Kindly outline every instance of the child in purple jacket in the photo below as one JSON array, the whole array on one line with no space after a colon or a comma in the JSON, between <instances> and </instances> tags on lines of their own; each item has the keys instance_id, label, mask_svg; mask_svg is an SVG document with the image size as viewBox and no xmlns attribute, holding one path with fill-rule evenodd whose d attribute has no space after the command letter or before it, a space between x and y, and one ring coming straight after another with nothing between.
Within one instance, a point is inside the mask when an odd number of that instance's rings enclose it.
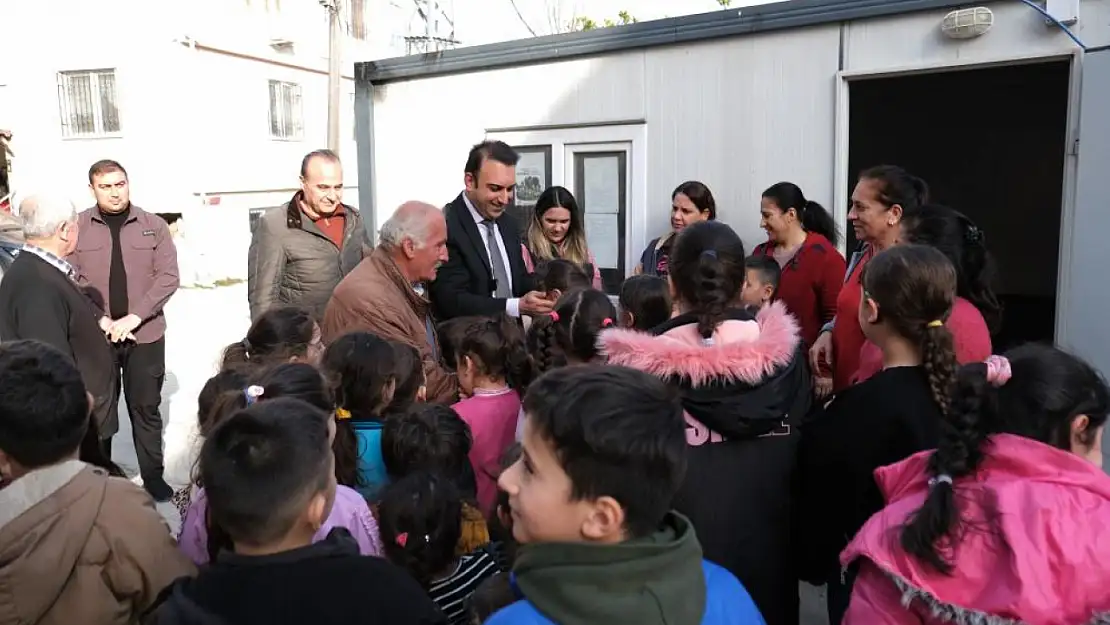
<instances>
[{"instance_id":1,"label":"child in purple jacket","mask_svg":"<svg viewBox=\"0 0 1110 625\"><path fill-rule=\"evenodd\" d=\"M252 382L245 390L223 393L207 415L201 415L200 433L203 437L227 417L251 404L281 397L289 397L299 399L330 413L334 412L334 403L321 375L315 368L306 364L288 363L279 365L253 377ZM329 515L314 537L315 541L323 540L334 527L342 527L348 530L358 544L362 555L381 555L381 548L378 527L364 499L354 490L345 486L337 486L334 503ZM183 518L179 547L197 565L208 563L222 550L232 548L228 536L218 528L211 525L207 509L207 499L200 481Z\"/></svg>"}]
</instances>

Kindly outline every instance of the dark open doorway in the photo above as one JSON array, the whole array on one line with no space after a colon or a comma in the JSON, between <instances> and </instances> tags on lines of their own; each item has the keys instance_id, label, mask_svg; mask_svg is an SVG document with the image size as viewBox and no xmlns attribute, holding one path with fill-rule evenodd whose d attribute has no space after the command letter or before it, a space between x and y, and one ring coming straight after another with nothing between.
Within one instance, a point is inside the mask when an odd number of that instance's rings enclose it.
<instances>
[{"instance_id":1,"label":"dark open doorway","mask_svg":"<svg viewBox=\"0 0 1110 625\"><path fill-rule=\"evenodd\" d=\"M1026 341L1053 341L1054 333L1070 71L1070 60L853 81L849 86L849 190L859 171L876 164L897 164L928 181L933 201L965 212L986 234L989 247L997 263L999 277L997 289L1005 305L1002 329L994 338L995 351ZM847 227L849 251L855 247L851 227Z\"/></svg>"}]
</instances>

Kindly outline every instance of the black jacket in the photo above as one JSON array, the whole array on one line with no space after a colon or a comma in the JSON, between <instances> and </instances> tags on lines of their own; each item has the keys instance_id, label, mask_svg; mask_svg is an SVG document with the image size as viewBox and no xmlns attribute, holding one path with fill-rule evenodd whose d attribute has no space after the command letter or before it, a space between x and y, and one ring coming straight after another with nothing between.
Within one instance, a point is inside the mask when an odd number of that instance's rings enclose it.
<instances>
[{"instance_id":1,"label":"black jacket","mask_svg":"<svg viewBox=\"0 0 1110 625\"><path fill-rule=\"evenodd\" d=\"M143 621L148 625L446 625L446 619L416 581L405 572L382 558L359 555L357 544L347 531L338 527L323 541L299 549L267 556L245 556L224 552L215 563L202 567L197 578L181 578L162 593L161 602Z\"/></svg>"},{"instance_id":2,"label":"black jacket","mask_svg":"<svg viewBox=\"0 0 1110 625\"><path fill-rule=\"evenodd\" d=\"M631 366L659 376L678 388L687 416L689 453L686 477L674 500L674 508L688 517L693 523L707 559L732 571L746 587L769 625L797 625L798 619L797 579L791 561L791 488L800 424L811 404L811 382L795 320L779 302L755 315L743 310L729 311L712 344L702 343L696 332L696 315L681 315L654 329L650 335L627 330L604 331L601 340L611 364ZM758 333L748 324L734 322L758 321Z\"/></svg>"},{"instance_id":3,"label":"black jacket","mask_svg":"<svg viewBox=\"0 0 1110 625\"><path fill-rule=\"evenodd\" d=\"M448 237L447 243L449 260L437 270L437 276L430 288L431 301L440 320L469 315L491 316L506 311L506 299L493 297L496 285L483 238L461 194L444 208ZM507 269L511 273L513 297L520 297L533 289L533 280L524 263L518 223L507 211L496 221L509 262Z\"/></svg>"},{"instance_id":4,"label":"black jacket","mask_svg":"<svg viewBox=\"0 0 1110 625\"><path fill-rule=\"evenodd\" d=\"M76 284L58 269L32 253L25 252L18 255L0 282L0 341L35 339L51 345L73 358L82 376L86 389L94 398L93 415L101 437L112 436L118 429L118 415L112 402L114 387L113 355L107 339L99 327L99 312Z\"/></svg>"}]
</instances>

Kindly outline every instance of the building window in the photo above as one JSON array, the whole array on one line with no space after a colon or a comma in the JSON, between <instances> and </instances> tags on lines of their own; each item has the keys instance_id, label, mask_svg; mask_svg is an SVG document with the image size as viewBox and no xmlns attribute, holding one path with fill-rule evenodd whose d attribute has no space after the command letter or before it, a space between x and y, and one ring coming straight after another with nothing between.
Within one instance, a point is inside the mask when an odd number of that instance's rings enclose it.
<instances>
[{"instance_id":1,"label":"building window","mask_svg":"<svg viewBox=\"0 0 1110 625\"><path fill-rule=\"evenodd\" d=\"M365 18L365 0L346 0L344 4L345 11L346 33L351 37L359 40L366 41L368 34Z\"/></svg>"},{"instance_id":2,"label":"building window","mask_svg":"<svg viewBox=\"0 0 1110 625\"><path fill-rule=\"evenodd\" d=\"M114 69L59 72L57 77L62 137L91 137L117 134L121 131Z\"/></svg>"},{"instance_id":3,"label":"building window","mask_svg":"<svg viewBox=\"0 0 1110 625\"><path fill-rule=\"evenodd\" d=\"M284 140L301 140L303 130L302 109L302 97L300 84L270 80L269 85L270 119L270 130L272 138Z\"/></svg>"}]
</instances>

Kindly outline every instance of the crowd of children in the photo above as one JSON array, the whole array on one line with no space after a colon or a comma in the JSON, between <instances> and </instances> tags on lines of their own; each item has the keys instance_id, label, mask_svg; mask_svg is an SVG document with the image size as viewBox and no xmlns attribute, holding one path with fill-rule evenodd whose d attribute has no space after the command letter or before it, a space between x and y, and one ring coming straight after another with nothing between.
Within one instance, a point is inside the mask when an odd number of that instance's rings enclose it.
<instances>
[{"instance_id":1,"label":"crowd of children","mask_svg":"<svg viewBox=\"0 0 1110 625\"><path fill-rule=\"evenodd\" d=\"M734 230L714 220L688 225L669 247L669 277L638 275L623 282L617 307L581 267L559 258L542 263L538 282L558 299L553 311L524 327L506 316L455 318L437 327L443 364L456 372L461 397L452 405L427 403L424 372L417 349L359 331L324 345L313 316L299 308L274 308L257 317L243 340L229 346L198 399L196 464L189 485L174 496L184 521L174 538L146 495L86 446L90 401L71 360L39 342L0 345L0 623L151 623L159 625L310 623L542 625L546 624L797 625L799 579L827 584L832 622L863 624L1015 623L1085 625L1110 616L1109 478L1098 467L1110 390L1093 368L1057 348L1031 345L975 362L949 321L962 300L990 314L998 302L977 288L978 250L942 245L957 215L923 205L910 239L874 255L858 271L860 298L855 320L874 354L875 368L828 400L817 400L800 324L778 297L783 265L771 252L749 256Z\"/></svg>"}]
</instances>

